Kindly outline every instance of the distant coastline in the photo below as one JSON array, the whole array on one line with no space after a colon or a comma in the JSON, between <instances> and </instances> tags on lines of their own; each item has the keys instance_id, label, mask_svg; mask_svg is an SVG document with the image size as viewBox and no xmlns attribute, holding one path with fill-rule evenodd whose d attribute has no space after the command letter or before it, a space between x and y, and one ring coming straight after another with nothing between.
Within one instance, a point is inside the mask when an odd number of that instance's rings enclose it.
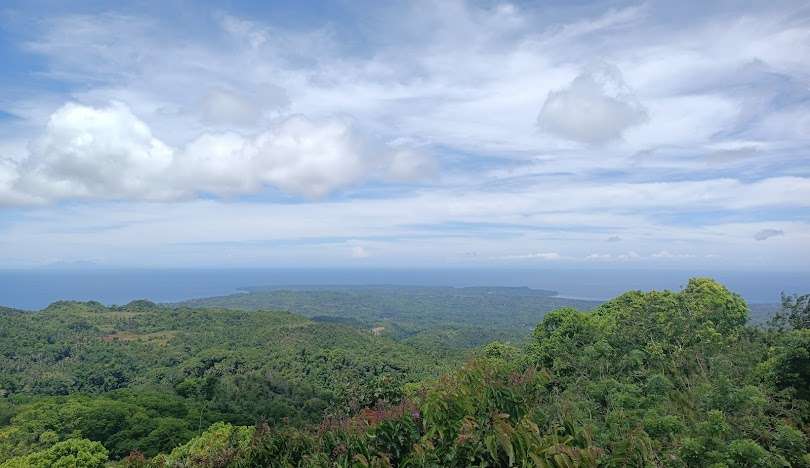
<instances>
[{"instance_id":1,"label":"distant coastline","mask_svg":"<svg viewBox=\"0 0 810 468\"><path fill-rule=\"evenodd\" d=\"M558 298L603 301L630 289L679 289L692 276L710 276L716 278L741 295L751 304L772 304L778 302L780 292L805 293L810 281L810 273L736 272L700 272L691 275L685 272L660 270L640 271L586 270L437 270L282 269L194 270L146 270L50 269L46 270L0 270L0 305L27 310L38 310L57 300L95 300L108 305L125 304L136 299L148 299L154 302L178 302L193 299L247 293L257 288L316 288L408 286L459 287L527 287L534 293L551 293Z\"/></svg>"}]
</instances>

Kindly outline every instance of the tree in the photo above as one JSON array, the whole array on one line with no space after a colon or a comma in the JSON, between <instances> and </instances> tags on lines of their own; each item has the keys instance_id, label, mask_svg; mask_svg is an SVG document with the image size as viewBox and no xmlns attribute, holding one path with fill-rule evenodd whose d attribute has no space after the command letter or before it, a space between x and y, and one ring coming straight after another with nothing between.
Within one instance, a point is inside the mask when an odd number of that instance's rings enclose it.
<instances>
[{"instance_id":1,"label":"tree","mask_svg":"<svg viewBox=\"0 0 810 468\"><path fill-rule=\"evenodd\" d=\"M102 444L85 439L69 439L58 443L47 449L24 456L11 459L1 465L0 468L102 468L108 459L108 453Z\"/></svg>"},{"instance_id":2,"label":"tree","mask_svg":"<svg viewBox=\"0 0 810 468\"><path fill-rule=\"evenodd\" d=\"M810 400L810 329L792 330L782 337L772 359L772 372L776 386L781 389L792 388L796 397L805 400Z\"/></svg>"},{"instance_id":3,"label":"tree","mask_svg":"<svg viewBox=\"0 0 810 468\"><path fill-rule=\"evenodd\" d=\"M788 295L782 293L781 300L781 310L772 318L770 325L780 330L791 329L797 330L810 328L810 293L800 296L796 294Z\"/></svg>"}]
</instances>

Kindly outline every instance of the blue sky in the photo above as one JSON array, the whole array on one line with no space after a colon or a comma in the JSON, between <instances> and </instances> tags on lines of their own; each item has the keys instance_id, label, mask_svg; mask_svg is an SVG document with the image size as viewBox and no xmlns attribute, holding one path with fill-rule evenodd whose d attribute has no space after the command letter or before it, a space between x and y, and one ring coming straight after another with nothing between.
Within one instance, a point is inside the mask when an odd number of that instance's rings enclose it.
<instances>
[{"instance_id":1,"label":"blue sky","mask_svg":"<svg viewBox=\"0 0 810 468\"><path fill-rule=\"evenodd\" d=\"M805 2L499 2L495 1L327 2L174 2L3 2L0 18L0 266L18 268L75 263L133 267L436 266L807 270L810 248L810 9Z\"/></svg>"}]
</instances>

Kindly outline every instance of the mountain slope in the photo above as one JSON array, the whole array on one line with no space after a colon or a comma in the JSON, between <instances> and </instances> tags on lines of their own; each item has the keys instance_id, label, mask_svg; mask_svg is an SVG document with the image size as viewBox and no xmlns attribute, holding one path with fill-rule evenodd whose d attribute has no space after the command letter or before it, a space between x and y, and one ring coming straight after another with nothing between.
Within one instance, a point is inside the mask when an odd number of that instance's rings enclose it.
<instances>
[{"instance_id":1,"label":"mountain slope","mask_svg":"<svg viewBox=\"0 0 810 468\"><path fill-rule=\"evenodd\" d=\"M198 439L154 459L151 466L184 466L194 459L202 466L217 459L221 466L296 466L319 467L367 466L460 467L474 466L591 467L656 466L679 467L810 467L810 384L810 330L764 330L746 326L748 311L745 301L710 279L692 279L683 291L629 292L606 303L589 314L565 307L545 316L523 350L496 343L485 347L482 356L434 383L402 404L366 410L352 418L323 425L317 432L288 428L214 426Z\"/></svg>"},{"instance_id":2,"label":"mountain slope","mask_svg":"<svg viewBox=\"0 0 810 468\"><path fill-rule=\"evenodd\" d=\"M380 400L398 401L403 385L436 375L444 364L399 342L341 325L320 323L284 312L162 307L146 301L136 301L122 307L107 307L95 302L58 302L37 313L0 315L0 397L0 415L15 428L11 433L0 430L0 458L40 447L44 425L48 441L66 438L75 428L73 418L88 422L79 432L97 434L96 440L112 443L113 455L120 456L137 447L151 455L164 445L155 430L169 430L151 423L155 418L169 415L174 419L162 421L187 437L217 420L249 425L259 420L297 424L320 421L325 415L345 415ZM120 411L121 417L113 421L89 414L113 414ZM141 414L145 421L139 422L124 414ZM109 427L94 427L92 420L99 420ZM182 443L175 435L170 440Z\"/></svg>"},{"instance_id":3,"label":"mountain slope","mask_svg":"<svg viewBox=\"0 0 810 468\"><path fill-rule=\"evenodd\" d=\"M554 291L507 287L471 287L467 288L402 286L304 286L279 288L265 287L245 288L245 293L185 301L182 305L194 307L222 307L250 310L264 309L287 310L321 321L338 320L355 327L371 330L426 350L442 350L447 355L464 355L463 351L497 340L519 343L527 338L535 324L547 313L559 307L573 307L585 310L596 307L600 302L556 297Z\"/></svg>"}]
</instances>

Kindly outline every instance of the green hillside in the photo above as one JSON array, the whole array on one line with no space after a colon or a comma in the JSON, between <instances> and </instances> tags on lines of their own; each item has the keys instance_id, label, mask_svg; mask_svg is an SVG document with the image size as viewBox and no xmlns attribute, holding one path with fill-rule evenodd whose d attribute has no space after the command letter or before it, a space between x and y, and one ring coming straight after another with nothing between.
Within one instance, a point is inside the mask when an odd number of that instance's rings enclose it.
<instances>
[{"instance_id":1,"label":"green hillside","mask_svg":"<svg viewBox=\"0 0 810 468\"><path fill-rule=\"evenodd\" d=\"M586 314L566 307L547 315L534 331L526 347L520 349L496 343L484 347L482 355L396 406L382 406L312 432L287 428L214 426L198 439L152 461L154 465L183 466L220 460L223 466L520 466L557 467L590 466L745 467L810 466L808 443L810 421L810 340L808 296L793 302L780 329L766 330L746 326L748 310L744 300L709 279L694 279L682 292L629 292Z\"/></svg>"},{"instance_id":2,"label":"green hillside","mask_svg":"<svg viewBox=\"0 0 810 468\"><path fill-rule=\"evenodd\" d=\"M343 416L378 401L398 401L403 385L437 374L444 364L430 356L386 338L340 325L319 323L286 312L174 308L162 307L142 300L111 309L98 303L58 302L37 313L0 314L0 426L0 461L78 434L104 443L113 457L121 457L136 448L149 456L183 442L217 420L250 425L259 420L296 425L319 422L325 415Z\"/></svg>"},{"instance_id":3,"label":"green hillside","mask_svg":"<svg viewBox=\"0 0 810 468\"><path fill-rule=\"evenodd\" d=\"M595 308L600 302L556 297L556 292L552 291L512 287L469 287L465 288L402 286L312 286L276 288L261 287L245 288L245 293L186 301L183 305L195 307L222 307L250 310L266 309L287 310L324 322L340 322L360 329L375 330L379 333L428 351L442 351L448 356L462 356L465 350L479 347L493 340L521 343L529 336L536 323L548 312L561 307L573 307L584 310Z\"/></svg>"},{"instance_id":4,"label":"green hillside","mask_svg":"<svg viewBox=\"0 0 810 468\"><path fill-rule=\"evenodd\" d=\"M436 359L437 355L363 330L280 312L162 307L142 300L114 309L95 303L61 302L37 313L0 315L3 396L0 400L0 467L322 467L810 467L810 296L785 298L782 310L768 328L750 324L750 309L740 297L710 279L692 279L683 291L631 291L586 312L565 306L545 315L521 346L492 342L480 348L464 364Z\"/></svg>"}]
</instances>

